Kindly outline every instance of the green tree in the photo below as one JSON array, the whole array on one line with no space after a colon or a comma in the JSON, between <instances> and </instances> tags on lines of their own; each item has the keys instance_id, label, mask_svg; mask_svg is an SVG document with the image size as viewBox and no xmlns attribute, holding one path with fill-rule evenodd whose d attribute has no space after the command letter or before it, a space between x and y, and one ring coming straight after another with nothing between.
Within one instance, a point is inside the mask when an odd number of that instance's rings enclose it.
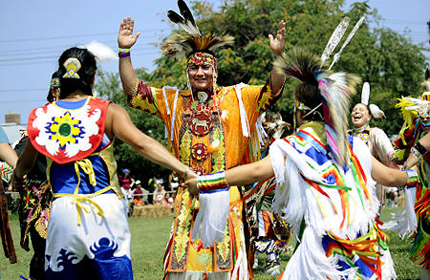
<instances>
[{"instance_id":1,"label":"green tree","mask_svg":"<svg viewBox=\"0 0 430 280\"><path fill-rule=\"evenodd\" d=\"M371 10L367 3L354 3L348 11L343 9L344 1L312 0L225 0L221 6L215 8L205 1L192 1L192 8L202 33L209 32L235 36L235 45L218 53L218 85L230 85L242 82L249 84L262 84L267 81L272 66L273 58L269 45L268 34L276 32L278 23L282 19L286 21L286 49L296 46L301 46L321 55L333 31L342 18L348 16L352 20L346 34L350 32L355 24L364 13L369 16L344 51L338 63L334 66L333 70L342 70L357 74L371 85L371 102L380 106L385 111L389 121L375 123L389 134L398 133L402 122L400 113L394 107L398 97L410 95L416 96L420 94L420 84L423 79L423 72L426 67L425 57L422 52L425 46L413 44L411 40L396 32L382 27L370 29L369 21L379 26L380 19L376 10ZM182 89L186 89L185 61L162 57L156 61L157 68L149 74L145 69L137 69L138 77L152 86L174 85ZM133 109L128 109L135 124L144 132L152 131L152 135L161 142L165 142L163 135L164 127L156 117ZM298 81L287 77L283 96L275 105L273 110L281 112L286 121L292 122L292 112L294 103L293 92ZM153 167L147 169L148 163L137 156L119 141L115 145L120 165L136 168L141 172L145 170L159 170ZM118 75L102 75L100 81L99 92L109 92L109 97L116 102L125 105L125 98L121 93ZM359 94L352 101L359 102ZM335 52L340 48L341 42Z\"/></svg>"}]
</instances>

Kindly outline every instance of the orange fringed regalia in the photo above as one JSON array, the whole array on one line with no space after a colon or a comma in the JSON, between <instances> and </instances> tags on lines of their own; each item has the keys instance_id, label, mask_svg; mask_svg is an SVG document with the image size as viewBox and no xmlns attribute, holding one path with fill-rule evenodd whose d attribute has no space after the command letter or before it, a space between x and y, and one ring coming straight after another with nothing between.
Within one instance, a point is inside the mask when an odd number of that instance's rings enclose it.
<instances>
[{"instance_id":1,"label":"orange fringed regalia","mask_svg":"<svg viewBox=\"0 0 430 280\"><path fill-rule=\"evenodd\" d=\"M136 93L128 101L130 106L146 111L159 117L166 126L168 134L168 145L176 156L185 164L192 167L197 174L209 174L228 169L241 164L243 159L248 151L251 138L244 136L242 119L247 119L251 135L255 133L255 124L260 114L276 101L280 92L272 93L270 83L260 86L248 86L243 84L234 86L222 87L217 87L204 106L196 100L198 96L192 96L190 90L182 91L172 87L153 88L139 80ZM230 188L230 212L224 240L207 249L203 248L200 240L191 241L190 237L195 217L199 207L197 202L192 199L186 188L178 187L174 209L175 215L172 235L167 247L164 261L166 274L177 272L197 273L202 272L206 273L221 272L233 273L235 269L238 275L244 273L244 269L248 270L244 240L243 215L243 203L233 203L241 200L240 188L234 187ZM237 259L242 255L241 262Z\"/></svg>"}]
</instances>

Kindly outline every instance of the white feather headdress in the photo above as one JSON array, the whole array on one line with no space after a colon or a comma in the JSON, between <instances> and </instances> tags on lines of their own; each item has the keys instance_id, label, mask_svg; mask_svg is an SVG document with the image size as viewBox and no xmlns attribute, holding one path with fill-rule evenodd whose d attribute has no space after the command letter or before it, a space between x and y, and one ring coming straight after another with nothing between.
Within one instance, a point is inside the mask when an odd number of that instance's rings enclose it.
<instances>
[{"instance_id":1,"label":"white feather headdress","mask_svg":"<svg viewBox=\"0 0 430 280\"><path fill-rule=\"evenodd\" d=\"M375 119L380 119L385 118L385 114L384 113L377 105L373 104L369 104L370 92L370 85L367 81L363 84L361 98L361 103L365 104L368 107L371 114Z\"/></svg>"},{"instance_id":2,"label":"white feather headdress","mask_svg":"<svg viewBox=\"0 0 430 280\"><path fill-rule=\"evenodd\" d=\"M319 57L305 50L298 48L293 48L287 53L277 59L274 64L277 71L281 71L288 75L295 77L305 83L318 85L318 89L321 96L321 101L328 143L327 148L332 152L334 160L341 165L347 164L349 155L347 133L347 128L349 112L350 98L355 92L355 86L360 80L357 76L345 73L332 73L325 68L326 66ZM306 106L306 100L303 101Z\"/></svg>"}]
</instances>

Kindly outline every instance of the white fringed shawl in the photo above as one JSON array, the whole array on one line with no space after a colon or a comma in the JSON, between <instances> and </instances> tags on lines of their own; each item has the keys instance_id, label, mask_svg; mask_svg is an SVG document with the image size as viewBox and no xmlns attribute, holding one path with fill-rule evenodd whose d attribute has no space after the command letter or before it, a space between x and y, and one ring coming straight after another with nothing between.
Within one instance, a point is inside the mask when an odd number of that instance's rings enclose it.
<instances>
[{"instance_id":1,"label":"white fringed shawl","mask_svg":"<svg viewBox=\"0 0 430 280\"><path fill-rule=\"evenodd\" d=\"M412 234L417 232L417 217L414 209L416 196L416 187L411 188L405 188L405 210L401 213L395 215L394 220L399 222L390 229L397 232L403 239L407 236L410 237Z\"/></svg>"}]
</instances>

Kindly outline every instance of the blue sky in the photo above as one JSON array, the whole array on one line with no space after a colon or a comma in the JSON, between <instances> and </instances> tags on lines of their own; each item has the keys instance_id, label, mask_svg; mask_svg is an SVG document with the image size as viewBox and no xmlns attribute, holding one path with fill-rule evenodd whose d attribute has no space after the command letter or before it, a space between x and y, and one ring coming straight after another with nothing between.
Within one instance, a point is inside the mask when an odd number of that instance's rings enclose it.
<instances>
[{"instance_id":1,"label":"blue sky","mask_svg":"<svg viewBox=\"0 0 430 280\"><path fill-rule=\"evenodd\" d=\"M116 36L120 23L125 16L133 16L136 20L136 29L142 32L137 44L132 50L132 57L134 65L138 67L144 67L150 71L154 69L153 60L160 56L159 48L152 45L170 33L172 27L167 21L165 16L168 9L177 9L176 0L159 0L155 1L137 0L111 1L83 0L68 1L40 0L38 1L3 1L0 13L0 98L0 124L5 122L4 115L13 110L21 115L21 123L27 123L28 115L32 108L43 105L46 99L50 77L57 67L56 61L61 52L70 47L89 44L93 40L106 44L117 52ZM409 36L414 43L427 42L429 38L425 23L430 20L430 0L369 0L369 5L373 8L377 8L378 12L383 18L382 25L400 32L409 31ZM117 61L99 63L99 69L110 72L118 72ZM217 8L223 0L210 0ZM347 0L347 6L353 1ZM430 56L427 52L428 62Z\"/></svg>"}]
</instances>

